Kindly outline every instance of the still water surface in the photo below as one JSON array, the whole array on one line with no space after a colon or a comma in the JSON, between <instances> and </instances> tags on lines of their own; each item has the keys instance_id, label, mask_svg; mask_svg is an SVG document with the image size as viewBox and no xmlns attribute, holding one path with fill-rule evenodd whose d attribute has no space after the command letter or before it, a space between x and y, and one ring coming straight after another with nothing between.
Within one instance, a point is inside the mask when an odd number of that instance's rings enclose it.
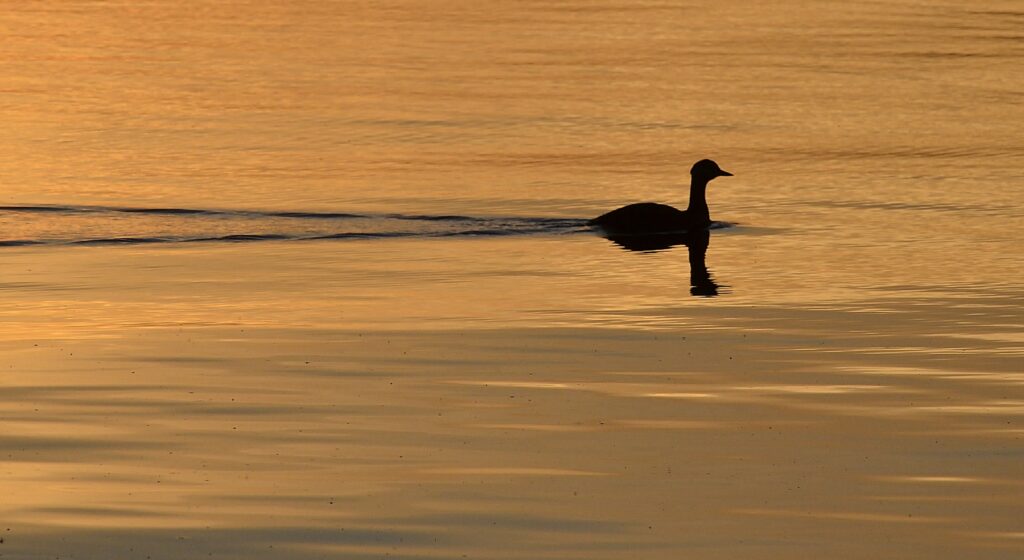
<instances>
[{"instance_id":1,"label":"still water surface","mask_svg":"<svg viewBox=\"0 0 1024 560\"><path fill-rule=\"evenodd\" d=\"M1024 185L1023 9L1018 2L595 2L191 2L10 3L0 16L0 115L7 131L0 137L0 425L0 556L7 558L409 558L1019 558L1024 552L1024 273ZM707 156L733 173L708 188L712 217L730 224L697 243L632 252L588 231L584 220L631 201L652 200L685 207L687 168Z\"/></svg>"}]
</instances>

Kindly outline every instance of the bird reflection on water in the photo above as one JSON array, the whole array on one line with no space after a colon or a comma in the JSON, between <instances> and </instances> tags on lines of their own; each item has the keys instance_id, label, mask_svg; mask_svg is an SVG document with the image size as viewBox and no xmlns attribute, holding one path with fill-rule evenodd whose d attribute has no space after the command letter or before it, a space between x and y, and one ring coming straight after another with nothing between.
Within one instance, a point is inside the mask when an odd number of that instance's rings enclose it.
<instances>
[{"instance_id":1,"label":"bird reflection on water","mask_svg":"<svg viewBox=\"0 0 1024 560\"><path fill-rule=\"evenodd\" d=\"M606 235L605 237L625 250L639 252L655 252L664 251L682 245L687 247L689 260L691 295L702 297L714 297L718 295L720 286L713 279L705 263L705 258L710 238L710 231L705 229L692 232L642 235Z\"/></svg>"}]
</instances>

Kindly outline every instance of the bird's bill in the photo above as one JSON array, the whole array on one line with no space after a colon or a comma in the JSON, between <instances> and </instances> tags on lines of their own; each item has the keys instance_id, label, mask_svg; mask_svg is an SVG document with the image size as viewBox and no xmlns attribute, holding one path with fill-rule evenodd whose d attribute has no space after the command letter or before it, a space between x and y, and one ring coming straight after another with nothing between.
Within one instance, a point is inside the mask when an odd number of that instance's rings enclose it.
<instances>
[{"instance_id":1,"label":"bird's bill","mask_svg":"<svg viewBox=\"0 0 1024 560\"><path fill-rule=\"evenodd\" d=\"M729 172L723 170L719 170L719 175L722 176L733 176L733 174Z\"/></svg>"}]
</instances>

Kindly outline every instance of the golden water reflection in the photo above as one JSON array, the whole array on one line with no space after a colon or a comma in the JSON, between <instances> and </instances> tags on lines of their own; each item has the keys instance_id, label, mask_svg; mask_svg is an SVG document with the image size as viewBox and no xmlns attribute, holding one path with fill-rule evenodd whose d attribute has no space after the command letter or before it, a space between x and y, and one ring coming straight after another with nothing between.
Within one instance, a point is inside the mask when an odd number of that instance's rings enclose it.
<instances>
[{"instance_id":1,"label":"golden water reflection","mask_svg":"<svg viewBox=\"0 0 1024 560\"><path fill-rule=\"evenodd\" d=\"M533 297L529 290L508 306L509 321L503 325L448 296L450 276L432 284L392 277L394 292L375 296L359 284L379 281L370 268L334 288L331 278L356 261L345 254L375 247L335 246L336 258L306 263L286 246L271 248L303 274L282 271L267 289L242 290L244 276L218 283L199 273L178 287L204 253L162 249L126 252L134 261L125 285L98 279L94 260L65 250L33 256L37 283L66 286L50 304L30 309L23 298L25 287L5 289L5 389L0 405L7 435L0 439L6 483L4 517L12 520L6 550L64 550L68 541L95 556L112 537L130 548L168 557L219 550L216 543L245 541L232 555L379 555L392 550L420 550L422 555L487 554L499 538L523 539L516 553L543 556L552 544L606 558L637 546L658 558L707 541L731 550L738 530L768 544L783 530L814 546L863 550L863 536L882 532L930 552L969 551L995 540L1010 547L1021 489L1015 443L1017 364L1014 355L984 351L992 342L976 338L969 353L947 336L943 302L930 307L915 299L876 302L887 322L879 327L870 312L766 306L748 309L743 319L734 306L663 307L664 328L650 329L593 320L587 305L603 307L606 285L538 274L539 290L559 286L562 300L576 302L574 327L545 323L521 304ZM414 299L437 301L433 328L389 329L411 310L392 303ZM496 263L482 258L471 272L483 294L505 282ZM242 270L252 248L240 245L216 251L223 270ZM160 302L122 289L122 285L154 286L168 281ZM261 301L273 290L296 299L291 313ZM315 306L307 289L287 285L286 277L323 285ZM925 346L930 339L932 352L880 353L873 349ZM1009 310L993 304L993 316Z\"/></svg>"},{"instance_id":2,"label":"golden water reflection","mask_svg":"<svg viewBox=\"0 0 1024 560\"><path fill-rule=\"evenodd\" d=\"M0 373L0 556L16 558L587 558L957 558L1016 559L1022 556L1021 343L1022 271L1020 5L1016 0L816 3L514 2L182 3L8 3L0 15L1 109L6 131L0 138ZM685 168L701 157L716 157L737 178L708 192L713 218L734 224L702 238L627 251L588 232L508 229L553 218L577 222L640 199L685 205ZM486 234L443 237L447 224L386 221L401 238L297 240L341 228L321 214L459 216L503 226ZM344 224L361 231L380 224L360 218Z\"/></svg>"}]
</instances>

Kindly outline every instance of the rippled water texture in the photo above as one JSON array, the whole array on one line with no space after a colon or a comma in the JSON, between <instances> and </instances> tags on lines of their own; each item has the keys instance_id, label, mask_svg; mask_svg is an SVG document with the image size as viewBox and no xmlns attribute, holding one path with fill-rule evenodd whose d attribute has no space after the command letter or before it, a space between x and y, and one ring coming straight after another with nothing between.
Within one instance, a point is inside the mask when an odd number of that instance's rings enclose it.
<instances>
[{"instance_id":1,"label":"rippled water texture","mask_svg":"<svg viewBox=\"0 0 1024 560\"><path fill-rule=\"evenodd\" d=\"M422 237L483 236L578 233L592 230L584 219L532 218L523 217L491 218L461 216L388 214L366 215L337 212L316 212L204 210L198 209L65 206L0 206L0 224L6 222L7 230L22 237L0 241L0 246L49 245L94 245L239 241L361 239L399 237Z\"/></svg>"},{"instance_id":2,"label":"rippled water texture","mask_svg":"<svg viewBox=\"0 0 1024 560\"><path fill-rule=\"evenodd\" d=\"M8 3L0 15L0 428L0 558L21 558L782 559L1016 559L1024 556L1024 255L1024 72L1024 10L1019 2L420 2L42 2ZM707 197L718 227L701 235L603 239L586 226L587 218L644 199L685 207L689 165L707 156L736 175L711 182Z\"/></svg>"}]
</instances>

